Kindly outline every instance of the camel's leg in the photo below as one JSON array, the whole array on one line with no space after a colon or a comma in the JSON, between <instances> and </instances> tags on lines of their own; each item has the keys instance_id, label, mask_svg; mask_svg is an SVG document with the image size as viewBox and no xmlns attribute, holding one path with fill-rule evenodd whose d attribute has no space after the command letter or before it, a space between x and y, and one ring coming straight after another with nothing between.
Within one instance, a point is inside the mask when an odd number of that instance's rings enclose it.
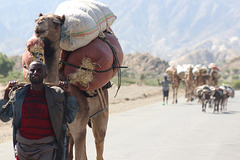
<instances>
[{"instance_id":1,"label":"camel's leg","mask_svg":"<svg viewBox=\"0 0 240 160\"><path fill-rule=\"evenodd\" d=\"M186 80L185 83L185 97L187 100L188 103L188 86Z\"/></svg>"},{"instance_id":2,"label":"camel's leg","mask_svg":"<svg viewBox=\"0 0 240 160\"><path fill-rule=\"evenodd\" d=\"M175 96L175 89L173 87L172 91L173 89L173 99L172 104L174 104Z\"/></svg>"},{"instance_id":3,"label":"camel's leg","mask_svg":"<svg viewBox=\"0 0 240 160\"><path fill-rule=\"evenodd\" d=\"M80 113L79 111L73 123L69 124L70 132L73 138L75 146L75 160L87 160L86 149L86 128L88 121L88 119L83 119L81 118L85 115Z\"/></svg>"},{"instance_id":4,"label":"camel's leg","mask_svg":"<svg viewBox=\"0 0 240 160\"><path fill-rule=\"evenodd\" d=\"M89 104L88 100L78 88L74 86L73 85L71 91L73 96L75 97L78 102L79 106L79 111L76 116L74 122L70 124L69 125L70 132L74 140L75 148L75 160L87 160L86 147L86 127L88 123L89 117Z\"/></svg>"},{"instance_id":5,"label":"camel's leg","mask_svg":"<svg viewBox=\"0 0 240 160\"><path fill-rule=\"evenodd\" d=\"M176 98L175 102L177 103L177 98L178 88L176 88L175 95L175 100Z\"/></svg>"},{"instance_id":6,"label":"camel's leg","mask_svg":"<svg viewBox=\"0 0 240 160\"><path fill-rule=\"evenodd\" d=\"M67 135L67 149L66 160L73 160L73 149L74 141L72 136L70 132L68 132Z\"/></svg>"},{"instance_id":7,"label":"camel's leg","mask_svg":"<svg viewBox=\"0 0 240 160\"><path fill-rule=\"evenodd\" d=\"M93 127L93 132L95 139L96 151L97 155L96 159L99 160L103 160L104 141L107 129L108 117L109 116L103 116L102 112L101 114L98 115L92 119ZM106 109L104 112L108 112Z\"/></svg>"},{"instance_id":8,"label":"camel's leg","mask_svg":"<svg viewBox=\"0 0 240 160\"><path fill-rule=\"evenodd\" d=\"M108 104L109 106L108 99L108 92L107 90L103 90L104 97L103 95L104 100L103 102L106 108L104 111L95 116L91 119L92 125L92 130L95 138L96 152L97 154L96 159L99 160L103 160L103 159L104 141L107 129L108 119L109 113L109 109ZM104 108L103 104L99 102L96 104L95 105L98 106L99 110L103 108ZM93 105L91 102L90 103L90 105ZM96 103L96 101L94 102Z\"/></svg>"}]
</instances>

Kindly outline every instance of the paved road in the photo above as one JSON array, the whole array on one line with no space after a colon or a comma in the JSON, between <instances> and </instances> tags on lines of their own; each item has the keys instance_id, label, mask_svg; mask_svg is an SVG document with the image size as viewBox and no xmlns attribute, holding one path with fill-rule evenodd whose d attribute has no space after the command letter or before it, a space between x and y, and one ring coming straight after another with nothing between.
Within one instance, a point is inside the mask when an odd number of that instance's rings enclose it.
<instances>
[{"instance_id":1,"label":"paved road","mask_svg":"<svg viewBox=\"0 0 240 160\"><path fill-rule=\"evenodd\" d=\"M186 103L184 99L180 99L179 104L175 105L162 106L161 103L158 103L118 114L114 114L110 116L108 131L106 139L104 155L105 160L240 160L240 92L236 92L236 95L234 99L229 99L228 107L225 112L213 114L212 110L208 108L207 113L201 113L201 105L196 102ZM8 143L0 144L0 159L8 160L13 159L11 142ZM90 129L88 129L87 143L88 157L89 160L95 160L95 155L94 140Z\"/></svg>"}]
</instances>

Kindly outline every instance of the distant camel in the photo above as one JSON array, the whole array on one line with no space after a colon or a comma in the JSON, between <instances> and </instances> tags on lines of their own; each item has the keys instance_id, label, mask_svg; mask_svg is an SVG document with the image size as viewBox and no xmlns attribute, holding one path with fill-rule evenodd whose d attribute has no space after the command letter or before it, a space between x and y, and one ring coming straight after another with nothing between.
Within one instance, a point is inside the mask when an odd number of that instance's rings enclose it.
<instances>
[{"instance_id":1,"label":"distant camel","mask_svg":"<svg viewBox=\"0 0 240 160\"><path fill-rule=\"evenodd\" d=\"M217 86L219 78L220 78L219 73L219 71L215 70L217 69L212 68L209 75L209 85L213 86Z\"/></svg>"},{"instance_id":2,"label":"distant camel","mask_svg":"<svg viewBox=\"0 0 240 160\"><path fill-rule=\"evenodd\" d=\"M72 84L72 95L77 99L79 106L79 111L73 123L69 125L70 133L68 138L70 139L68 146L68 154L67 158L72 160L73 156L73 144L75 144L75 160L87 160L86 147L86 127L89 121L90 122L95 139L96 153L97 153L96 160L103 160L104 141L107 129L108 118L109 114L109 109L108 90L104 89L98 94L92 98L87 98L84 93L76 86ZM61 31L61 27L65 20L65 16L58 16L54 14L48 14L44 15L40 14L37 20L36 19L35 33L37 37L43 38L44 46L44 56L48 74L46 81L47 82L55 83L59 81L59 74L58 67L61 49L60 47ZM106 109L90 119L90 116L93 115L102 109L102 104L105 104ZM118 51L121 52L121 47Z\"/></svg>"},{"instance_id":3,"label":"distant camel","mask_svg":"<svg viewBox=\"0 0 240 160\"><path fill-rule=\"evenodd\" d=\"M186 77L187 76L185 80L185 90L186 94L187 102L192 101L193 101L194 97L193 99L194 95L194 76L192 70L194 69L191 67L189 67L186 73Z\"/></svg>"},{"instance_id":4,"label":"distant camel","mask_svg":"<svg viewBox=\"0 0 240 160\"><path fill-rule=\"evenodd\" d=\"M172 102L173 104L178 102L177 97L178 91L180 84L181 79L180 78L177 74L177 70L174 70L172 76L171 80L172 82L173 97L173 101Z\"/></svg>"},{"instance_id":5,"label":"distant camel","mask_svg":"<svg viewBox=\"0 0 240 160\"><path fill-rule=\"evenodd\" d=\"M198 87L196 86L208 85L209 83L209 77L210 77L207 72L206 67L203 67L199 68L199 74L196 76L195 81L195 86Z\"/></svg>"}]
</instances>

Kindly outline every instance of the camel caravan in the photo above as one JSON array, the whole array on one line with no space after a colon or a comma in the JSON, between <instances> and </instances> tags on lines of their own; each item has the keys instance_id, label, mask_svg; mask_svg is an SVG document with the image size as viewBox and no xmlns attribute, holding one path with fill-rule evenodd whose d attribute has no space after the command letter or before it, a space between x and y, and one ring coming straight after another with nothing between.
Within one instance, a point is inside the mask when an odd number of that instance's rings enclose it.
<instances>
[{"instance_id":1,"label":"camel caravan","mask_svg":"<svg viewBox=\"0 0 240 160\"><path fill-rule=\"evenodd\" d=\"M73 123L68 125L67 138L67 148L66 159L73 159L73 146L75 146L75 160L87 160L86 145L86 128L88 124L92 129L95 140L96 156L96 160L103 160L104 141L107 129L109 113L109 107L108 90L112 85L110 81L117 73L118 77L118 89L120 88L121 80L121 67L123 60L123 52L117 38L110 27L116 19L116 17L107 5L99 2L83 0L79 1L75 0L71 0L60 3L54 13L44 15L40 13L39 17L37 18L33 36L26 42L27 48L22 58L23 70L23 75L26 80L28 65L34 60L38 59L45 63L48 75L44 83L58 84L59 80L64 81L70 81L72 95L77 99L79 106L79 111Z\"/></svg>"},{"instance_id":2,"label":"camel caravan","mask_svg":"<svg viewBox=\"0 0 240 160\"><path fill-rule=\"evenodd\" d=\"M177 103L177 93L181 82L183 83L185 91L185 97L187 100L187 102L190 102L194 100L194 99L198 99L199 102L202 103L202 111L206 113L206 107L208 103L210 108L214 107L214 112L218 112L223 110L225 109L226 111L227 101L229 97L234 97L234 92L233 88L228 85L224 85L218 86L218 81L221 76L220 70L218 66L214 63L211 63L207 66L199 65L195 65L195 66L190 64L178 65L177 67L171 66L167 68L165 72L167 73L169 77L172 82L173 98L173 103Z\"/></svg>"}]
</instances>

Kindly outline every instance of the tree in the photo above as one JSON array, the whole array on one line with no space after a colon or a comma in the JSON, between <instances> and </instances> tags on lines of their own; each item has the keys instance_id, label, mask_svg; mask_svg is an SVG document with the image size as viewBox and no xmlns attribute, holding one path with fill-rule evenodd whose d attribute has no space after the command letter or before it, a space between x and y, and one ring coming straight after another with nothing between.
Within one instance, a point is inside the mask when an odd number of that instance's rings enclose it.
<instances>
[{"instance_id":1,"label":"tree","mask_svg":"<svg viewBox=\"0 0 240 160\"><path fill-rule=\"evenodd\" d=\"M15 62L9 59L8 58L6 55L1 52L0 53L0 75L3 75L4 77L8 76L9 71L13 70L13 69Z\"/></svg>"}]
</instances>

